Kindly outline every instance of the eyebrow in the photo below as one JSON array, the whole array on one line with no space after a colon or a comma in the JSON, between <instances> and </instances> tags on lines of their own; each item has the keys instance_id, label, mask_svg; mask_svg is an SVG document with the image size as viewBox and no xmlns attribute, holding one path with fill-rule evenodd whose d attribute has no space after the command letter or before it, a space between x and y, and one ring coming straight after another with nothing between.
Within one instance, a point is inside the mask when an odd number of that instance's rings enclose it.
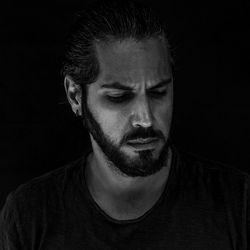
<instances>
[{"instance_id":1,"label":"eyebrow","mask_svg":"<svg viewBox=\"0 0 250 250\"><path fill-rule=\"evenodd\" d=\"M102 88L117 89L122 90L131 91L134 89L130 87L124 85L119 82L114 82L110 84L102 84L101 87ZM172 80L172 78L171 78L164 80L160 81L157 85L154 86L149 88L151 90L155 89L168 85Z\"/></svg>"}]
</instances>

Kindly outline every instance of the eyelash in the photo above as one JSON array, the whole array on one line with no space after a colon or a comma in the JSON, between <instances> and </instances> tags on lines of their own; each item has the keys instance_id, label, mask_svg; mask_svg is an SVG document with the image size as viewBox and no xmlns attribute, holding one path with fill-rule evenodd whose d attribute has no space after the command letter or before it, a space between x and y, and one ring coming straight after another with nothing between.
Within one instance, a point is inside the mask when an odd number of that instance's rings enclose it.
<instances>
[{"instance_id":1,"label":"eyelash","mask_svg":"<svg viewBox=\"0 0 250 250\"><path fill-rule=\"evenodd\" d=\"M130 94L123 94L125 95L117 96L117 97L106 95L108 96L106 96L109 101L116 103L121 103L126 101L130 99L133 96ZM165 96L166 92L167 93L166 89L165 91L160 92L154 91L156 92L151 92L151 94L152 94L157 98Z\"/></svg>"},{"instance_id":2,"label":"eyelash","mask_svg":"<svg viewBox=\"0 0 250 250\"><path fill-rule=\"evenodd\" d=\"M107 94L107 99L112 102L116 103L120 103L125 101L129 99L131 95L127 94L119 96L116 97L112 96L108 96Z\"/></svg>"}]
</instances>

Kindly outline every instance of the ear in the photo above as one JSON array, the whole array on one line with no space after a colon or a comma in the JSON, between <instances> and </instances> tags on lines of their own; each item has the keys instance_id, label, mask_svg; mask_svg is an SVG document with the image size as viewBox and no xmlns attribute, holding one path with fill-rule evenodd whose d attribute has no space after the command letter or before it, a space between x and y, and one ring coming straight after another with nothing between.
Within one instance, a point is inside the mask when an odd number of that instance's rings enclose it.
<instances>
[{"instance_id":1,"label":"ear","mask_svg":"<svg viewBox=\"0 0 250 250\"><path fill-rule=\"evenodd\" d=\"M76 115L82 115L82 111L81 102L82 92L81 87L78 83L77 85L70 76L66 75L64 79L64 85L66 93L67 98L69 103L70 104L73 111Z\"/></svg>"}]
</instances>

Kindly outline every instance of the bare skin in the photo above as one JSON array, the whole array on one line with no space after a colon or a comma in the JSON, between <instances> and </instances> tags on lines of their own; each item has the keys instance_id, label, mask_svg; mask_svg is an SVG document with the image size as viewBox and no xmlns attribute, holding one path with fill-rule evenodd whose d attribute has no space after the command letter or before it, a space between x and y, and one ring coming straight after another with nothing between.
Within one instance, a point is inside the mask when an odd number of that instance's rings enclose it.
<instances>
[{"instance_id":1,"label":"bare skin","mask_svg":"<svg viewBox=\"0 0 250 250\"><path fill-rule=\"evenodd\" d=\"M158 159L162 149L169 136L172 117L173 97L173 85L172 74L167 50L163 39L157 39L153 38L137 42L130 39L105 43L100 41L96 46L97 55L101 70L97 80L89 86L87 103L89 110L100 127L101 132L108 142L106 146L113 145L115 152L123 157L126 166L135 168L140 165L141 160L137 149L129 146L123 139L137 127L152 128L162 134L162 137L152 149L152 156L153 160ZM102 148L90 134L93 151L93 153L88 156L85 176L89 190L93 198L102 210L114 219L123 220L134 219L139 217L149 210L157 201L161 195L167 182L169 174L172 155L170 147L168 150L169 156L164 166L156 173L146 176L129 176L123 173L121 169L110 161L104 153ZM68 99L74 112L83 113L81 105L81 90L68 75L65 79L65 87ZM118 82L132 89L133 96L129 99L119 104L111 102L106 96L111 96L124 95L127 91L115 88L102 87L103 83L107 85L114 82ZM162 86L156 89L161 92L165 91L167 93L159 97L151 93L151 89L163 81L168 82L167 86Z\"/></svg>"}]
</instances>

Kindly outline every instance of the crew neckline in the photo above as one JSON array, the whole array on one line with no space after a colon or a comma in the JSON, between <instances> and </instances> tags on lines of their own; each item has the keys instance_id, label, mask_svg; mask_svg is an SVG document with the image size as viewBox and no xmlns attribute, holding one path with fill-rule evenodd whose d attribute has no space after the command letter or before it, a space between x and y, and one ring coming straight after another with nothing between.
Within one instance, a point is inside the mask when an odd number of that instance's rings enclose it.
<instances>
[{"instance_id":1,"label":"crew neckline","mask_svg":"<svg viewBox=\"0 0 250 250\"><path fill-rule=\"evenodd\" d=\"M87 160L91 152L92 154L92 148L86 152L82 158L81 163L81 181L82 187L84 192L87 197L87 200L90 201L91 205L97 212L99 214L107 220L116 224L128 224L135 223L139 222L143 220L155 211L160 204L168 197L175 178L174 177L176 174L177 168L176 170L178 164L176 164L177 160L177 152L174 146L171 146L172 153L172 157L170 165L170 169L168 179L163 191L160 197L159 198L151 208L142 215L137 218L133 219L123 220L114 219L103 210L96 202L92 196L88 187L87 184L85 173Z\"/></svg>"}]
</instances>

